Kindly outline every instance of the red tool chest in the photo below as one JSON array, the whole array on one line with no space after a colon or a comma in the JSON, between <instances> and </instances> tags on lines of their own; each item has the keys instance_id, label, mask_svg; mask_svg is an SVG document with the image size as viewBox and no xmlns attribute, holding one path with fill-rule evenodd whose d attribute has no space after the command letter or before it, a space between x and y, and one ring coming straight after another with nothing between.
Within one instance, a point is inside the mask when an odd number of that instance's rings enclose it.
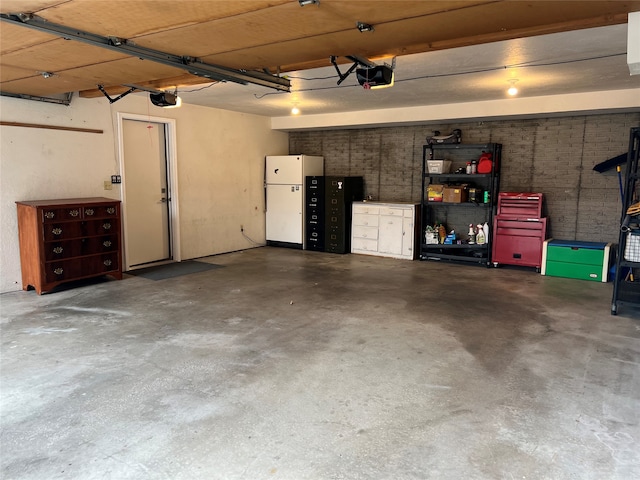
<instances>
[{"instance_id":1,"label":"red tool chest","mask_svg":"<svg viewBox=\"0 0 640 480\"><path fill-rule=\"evenodd\" d=\"M503 264L535 267L537 271L541 269L543 244L546 238L547 218L542 217L543 193L500 192L498 198L498 206L497 213L494 217L493 234L492 263L496 266Z\"/></svg>"}]
</instances>

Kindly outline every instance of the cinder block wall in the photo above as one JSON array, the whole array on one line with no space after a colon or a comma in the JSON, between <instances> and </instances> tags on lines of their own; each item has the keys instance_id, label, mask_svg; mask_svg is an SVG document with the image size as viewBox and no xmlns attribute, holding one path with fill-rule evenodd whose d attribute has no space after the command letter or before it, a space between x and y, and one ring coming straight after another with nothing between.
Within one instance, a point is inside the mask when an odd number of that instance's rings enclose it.
<instances>
[{"instance_id":1,"label":"cinder block wall","mask_svg":"<svg viewBox=\"0 0 640 480\"><path fill-rule=\"evenodd\" d=\"M325 159L325 174L363 176L365 183L365 194L373 196L373 200L395 202L419 202L421 197L421 176L423 145L435 129L446 135L456 128L462 129L462 143L499 143L503 144L500 186L500 191L529 192L541 192L545 194L545 207L549 222L549 236L567 240L576 240L617 242L621 206L618 177L615 170L600 174L593 170L594 165L628 151L630 128L640 125L640 113L615 114L514 120L478 122L459 122L401 127L293 132L289 135L290 154L322 155Z\"/></svg>"}]
</instances>

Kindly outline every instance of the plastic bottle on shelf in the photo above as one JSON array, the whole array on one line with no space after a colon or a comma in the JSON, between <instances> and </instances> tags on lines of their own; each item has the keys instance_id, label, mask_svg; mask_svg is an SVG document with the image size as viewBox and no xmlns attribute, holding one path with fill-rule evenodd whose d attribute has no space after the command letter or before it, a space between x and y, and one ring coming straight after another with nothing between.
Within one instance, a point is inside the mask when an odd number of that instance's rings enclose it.
<instances>
[{"instance_id":1,"label":"plastic bottle on shelf","mask_svg":"<svg viewBox=\"0 0 640 480\"><path fill-rule=\"evenodd\" d=\"M480 245L484 244L486 243L485 236L482 223L477 225L476 243Z\"/></svg>"},{"instance_id":2,"label":"plastic bottle on shelf","mask_svg":"<svg viewBox=\"0 0 640 480\"><path fill-rule=\"evenodd\" d=\"M477 172L477 162L476 160L472 160L471 163L471 174L476 174Z\"/></svg>"},{"instance_id":3,"label":"plastic bottle on shelf","mask_svg":"<svg viewBox=\"0 0 640 480\"><path fill-rule=\"evenodd\" d=\"M469 230L468 234L469 238L468 243L469 244L471 245L476 243L476 232L475 232L473 224L470 224L469 226Z\"/></svg>"},{"instance_id":4,"label":"plastic bottle on shelf","mask_svg":"<svg viewBox=\"0 0 640 480\"><path fill-rule=\"evenodd\" d=\"M470 174L472 173L471 170L471 162L467 162L466 165L466 174Z\"/></svg>"},{"instance_id":5,"label":"plastic bottle on shelf","mask_svg":"<svg viewBox=\"0 0 640 480\"><path fill-rule=\"evenodd\" d=\"M485 238L485 243L489 243L489 226L487 222L485 222L482 227Z\"/></svg>"}]
</instances>

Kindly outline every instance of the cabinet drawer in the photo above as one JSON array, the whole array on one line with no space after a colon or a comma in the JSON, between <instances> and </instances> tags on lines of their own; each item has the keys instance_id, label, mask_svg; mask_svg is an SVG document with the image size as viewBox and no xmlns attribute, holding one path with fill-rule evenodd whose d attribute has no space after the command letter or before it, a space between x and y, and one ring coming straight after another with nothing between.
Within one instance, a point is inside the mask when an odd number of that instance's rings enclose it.
<instances>
[{"instance_id":1,"label":"cabinet drawer","mask_svg":"<svg viewBox=\"0 0 640 480\"><path fill-rule=\"evenodd\" d=\"M583 264L569 263L547 260L546 265L545 275L552 276L588 280L602 282L603 278L602 276L603 272L602 265L589 265Z\"/></svg>"},{"instance_id":2,"label":"cabinet drawer","mask_svg":"<svg viewBox=\"0 0 640 480\"><path fill-rule=\"evenodd\" d=\"M549 245L547 248L547 260L550 261L561 262L571 264L577 264L592 265L602 267L604 259L604 250L574 247L558 247Z\"/></svg>"},{"instance_id":3,"label":"cabinet drawer","mask_svg":"<svg viewBox=\"0 0 640 480\"><path fill-rule=\"evenodd\" d=\"M84 223L84 231L87 236L103 235L108 234L113 234L119 231L119 219L108 219L94 220L88 221Z\"/></svg>"},{"instance_id":4,"label":"cabinet drawer","mask_svg":"<svg viewBox=\"0 0 640 480\"><path fill-rule=\"evenodd\" d=\"M105 205L87 206L83 207L83 219L102 218L114 218L119 216L119 212L117 203L112 205Z\"/></svg>"},{"instance_id":5,"label":"cabinet drawer","mask_svg":"<svg viewBox=\"0 0 640 480\"><path fill-rule=\"evenodd\" d=\"M379 213L380 207L370 205L358 204L353 204L352 209L353 209L353 213L363 214L376 215Z\"/></svg>"},{"instance_id":6,"label":"cabinet drawer","mask_svg":"<svg viewBox=\"0 0 640 480\"><path fill-rule=\"evenodd\" d=\"M47 282L57 282L76 278L81 275L82 267L82 261L78 258L73 260L61 261L56 261L45 264L45 277Z\"/></svg>"},{"instance_id":7,"label":"cabinet drawer","mask_svg":"<svg viewBox=\"0 0 640 480\"><path fill-rule=\"evenodd\" d=\"M352 252L377 252L378 248L378 243L376 239L364 238L352 238Z\"/></svg>"},{"instance_id":8,"label":"cabinet drawer","mask_svg":"<svg viewBox=\"0 0 640 480\"><path fill-rule=\"evenodd\" d=\"M373 227L362 226L358 225L353 225L352 230L354 239L357 238L372 239L377 240L378 236L378 230L377 226Z\"/></svg>"},{"instance_id":9,"label":"cabinet drawer","mask_svg":"<svg viewBox=\"0 0 640 480\"><path fill-rule=\"evenodd\" d=\"M352 221L354 226L358 225L359 226L364 226L377 227L379 223L379 219L378 215L373 215L359 214L353 214Z\"/></svg>"},{"instance_id":10,"label":"cabinet drawer","mask_svg":"<svg viewBox=\"0 0 640 480\"><path fill-rule=\"evenodd\" d=\"M117 252L110 253L82 258L82 275L86 276L118 270L119 268L119 258Z\"/></svg>"},{"instance_id":11,"label":"cabinet drawer","mask_svg":"<svg viewBox=\"0 0 640 480\"><path fill-rule=\"evenodd\" d=\"M41 213L42 217L44 223L51 223L70 220L80 220L82 217L82 211L81 207L70 207L66 208L45 208L41 209Z\"/></svg>"},{"instance_id":12,"label":"cabinet drawer","mask_svg":"<svg viewBox=\"0 0 640 480\"><path fill-rule=\"evenodd\" d=\"M108 235L110 236L95 237L84 240L85 245L83 251L84 255L99 253L116 251L119 250L119 235Z\"/></svg>"},{"instance_id":13,"label":"cabinet drawer","mask_svg":"<svg viewBox=\"0 0 640 480\"><path fill-rule=\"evenodd\" d=\"M65 223L48 223L43 225L44 233L44 241L54 241L66 239L75 238L82 236L81 222L67 222Z\"/></svg>"},{"instance_id":14,"label":"cabinet drawer","mask_svg":"<svg viewBox=\"0 0 640 480\"><path fill-rule=\"evenodd\" d=\"M45 261L52 261L65 259L82 255L83 243L81 239L74 240L53 242L48 242L44 243L44 253Z\"/></svg>"},{"instance_id":15,"label":"cabinet drawer","mask_svg":"<svg viewBox=\"0 0 640 480\"><path fill-rule=\"evenodd\" d=\"M400 208L396 208L382 207L384 208L380 208L380 215L391 216L397 216L402 217L403 215L404 209Z\"/></svg>"}]
</instances>

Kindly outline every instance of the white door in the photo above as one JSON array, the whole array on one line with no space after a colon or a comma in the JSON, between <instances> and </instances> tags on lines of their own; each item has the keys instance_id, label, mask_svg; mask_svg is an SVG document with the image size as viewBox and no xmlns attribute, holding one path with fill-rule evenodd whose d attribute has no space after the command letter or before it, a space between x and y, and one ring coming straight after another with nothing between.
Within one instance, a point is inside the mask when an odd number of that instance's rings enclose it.
<instances>
[{"instance_id":1,"label":"white door","mask_svg":"<svg viewBox=\"0 0 640 480\"><path fill-rule=\"evenodd\" d=\"M303 190L301 185L278 185L268 184L267 189L266 234L266 239L272 241L292 243L299 244L303 244L303 226L302 222L303 196Z\"/></svg>"},{"instance_id":2,"label":"white door","mask_svg":"<svg viewBox=\"0 0 640 480\"><path fill-rule=\"evenodd\" d=\"M406 215L403 219L403 226L402 249L402 255L413 259L413 248L414 226L414 221L413 217L406 217ZM410 211L411 215L414 212Z\"/></svg>"},{"instance_id":3,"label":"white door","mask_svg":"<svg viewBox=\"0 0 640 480\"><path fill-rule=\"evenodd\" d=\"M402 254L402 243L403 219L401 215L395 216L380 215L378 251L382 253L386 253L398 255Z\"/></svg>"},{"instance_id":4,"label":"white door","mask_svg":"<svg viewBox=\"0 0 640 480\"><path fill-rule=\"evenodd\" d=\"M170 193L168 185L165 124L159 123L126 119L122 121L124 181L126 204L125 229L127 233L126 258L129 267L169 260L172 258L171 250L169 212Z\"/></svg>"},{"instance_id":5,"label":"white door","mask_svg":"<svg viewBox=\"0 0 640 480\"><path fill-rule=\"evenodd\" d=\"M303 166L302 165L302 156L266 156L266 181L267 185L272 184L303 184L304 180L302 177Z\"/></svg>"}]
</instances>

